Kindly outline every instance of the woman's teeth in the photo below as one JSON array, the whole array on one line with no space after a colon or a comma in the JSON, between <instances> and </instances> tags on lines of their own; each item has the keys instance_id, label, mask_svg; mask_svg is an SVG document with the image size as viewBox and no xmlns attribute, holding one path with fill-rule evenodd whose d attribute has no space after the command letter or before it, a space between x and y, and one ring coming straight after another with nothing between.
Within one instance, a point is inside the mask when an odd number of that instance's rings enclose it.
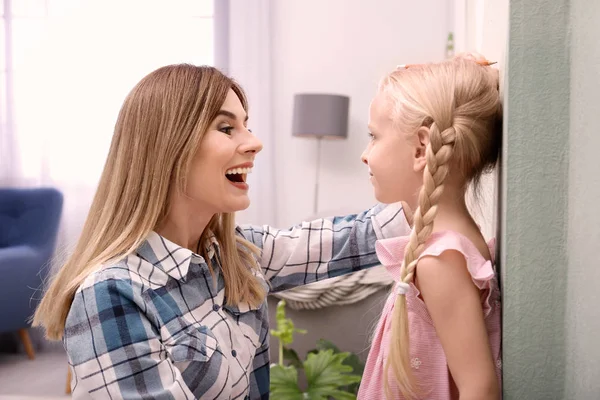
<instances>
[{"instance_id":1,"label":"woman's teeth","mask_svg":"<svg viewBox=\"0 0 600 400\"><path fill-rule=\"evenodd\" d=\"M234 168L226 171L226 175L239 174L248 174L252 173L252 168Z\"/></svg>"}]
</instances>

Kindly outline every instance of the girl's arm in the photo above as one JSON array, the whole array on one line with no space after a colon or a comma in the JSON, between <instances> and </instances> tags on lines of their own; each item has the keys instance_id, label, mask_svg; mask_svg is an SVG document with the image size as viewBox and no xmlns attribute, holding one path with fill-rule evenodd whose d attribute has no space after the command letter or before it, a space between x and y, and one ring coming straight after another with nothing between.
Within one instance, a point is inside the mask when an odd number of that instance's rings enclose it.
<instances>
[{"instance_id":1,"label":"girl's arm","mask_svg":"<svg viewBox=\"0 0 600 400\"><path fill-rule=\"evenodd\" d=\"M372 267L380 264L375 251L375 240L408 234L410 231L400 203L386 206L378 205L360 214L320 219L309 222L304 222L287 230L281 230L267 226L238 226L237 233L260 248L262 253L260 262L264 276L271 284L272 291L279 291Z\"/></svg>"},{"instance_id":2,"label":"girl's arm","mask_svg":"<svg viewBox=\"0 0 600 400\"><path fill-rule=\"evenodd\" d=\"M471 276L468 272L465 257L459 251L446 251L438 257L424 257L418 262L417 277L418 287L431 317L446 356L451 375L459 391L460 400L488 399L493 400L500 399L500 390L482 310L480 291L474 284Z\"/></svg>"}]
</instances>

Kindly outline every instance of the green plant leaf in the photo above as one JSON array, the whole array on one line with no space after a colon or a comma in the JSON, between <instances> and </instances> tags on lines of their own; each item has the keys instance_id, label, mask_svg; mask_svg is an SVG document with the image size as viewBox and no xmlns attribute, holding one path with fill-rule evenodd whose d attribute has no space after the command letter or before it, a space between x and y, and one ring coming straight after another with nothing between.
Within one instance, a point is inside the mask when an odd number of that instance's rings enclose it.
<instances>
[{"instance_id":1,"label":"green plant leaf","mask_svg":"<svg viewBox=\"0 0 600 400\"><path fill-rule=\"evenodd\" d=\"M362 376L364 371L365 365L359 358L356 354L350 353L348 357L343 361L343 364L352 367L352 374L358 375ZM329 341L324 339L320 339L316 345L316 349L310 352L316 353L320 350L325 350L330 349L334 351L334 353L340 353L340 350L333 343ZM347 386L343 388L348 392L357 394L358 392L360 382L356 382Z\"/></svg>"},{"instance_id":2,"label":"green plant leaf","mask_svg":"<svg viewBox=\"0 0 600 400\"><path fill-rule=\"evenodd\" d=\"M327 350L322 350L315 354L309 354L304 364L304 368L308 384L308 393L315 396L333 390L339 390L339 386L344 386L359 382L362 378L357 375L352 375L348 373L352 371L351 367L343 364L344 359L348 357L349 353L341 353L335 354L331 348Z\"/></svg>"},{"instance_id":3,"label":"green plant leaf","mask_svg":"<svg viewBox=\"0 0 600 400\"><path fill-rule=\"evenodd\" d=\"M362 375L364 371L365 365L359 358L356 354L350 353L348 357L344 360L343 364L346 365L350 366L352 368L352 372L353 374Z\"/></svg>"},{"instance_id":4,"label":"green plant leaf","mask_svg":"<svg viewBox=\"0 0 600 400\"><path fill-rule=\"evenodd\" d=\"M331 342L327 340L323 339L319 339L317 342L316 346L316 350L325 350L332 349L334 353L340 353L340 349Z\"/></svg>"},{"instance_id":5,"label":"green plant leaf","mask_svg":"<svg viewBox=\"0 0 600 400\"><path fill-rule=\"evenodd\" d=\"M296 351L293 349L288 348L284 347L283 350L283 356L284 360L288 361L290 366L291 365L298 369L303 369L303 365Z\"/></svg>"},{"instance_id":6,"label":"green plant leaf","mask_svg":"<svg viewBox=\"0 0 600 400\"><path fill-rule=\"evenodd\" d=\"M353 369L352 373L362 375L364 368L364 364L355 353L349 353L348 357L344 361L343 363L352 367ZM324 339L320 339L317 343L316 350L325 350L332 349L336 354L341 352L333 343L329 341Z\"/></svg>"},{"instance_id":7,"label":"green plant leaf","mask_svg":"<svg viewBox=\"0 0 600 400\"><path fill-rule=\"evenodd\" d=\"M273 399L282 400L327 400L331 399L342 400L355 400L364 365L355 354L340 351L333 343L323 339L318 341L315 349L309 352L306 359L303 363L294 349L284 346L293 343L293 333L306 333L306 330L296 329L292 320L285 316L285 301L281 300L278 304L276 313L277 329L271 330L271 334L279 339L279 365L271 365L271 383L270 388ZM299 369L304 369L308 384L308 389L305 393L298 387L298 373ZM290 363L287 367L282 364L284 360Z\"/></svg>"},{"instance_id":8,"label":"green plant leaf","mask_svg":"<svg viewBox=\"0 0 600 400\"><path fill-rule=\"evenodd\" d=\"M341 390L328 388L323 388L321 389L315 389L313 390L309 389L306 397L312 399L320 399L327 400L331 398L338 400L356 400L356 394L347 392Z\"/></svg>"},{"instance_id":9,"label":"green plant leaf","mask_svg":"<svg viewBox=\"0 0 600 400\"><path fill-rule=\"evenodd\" d=\"M301 329L296 329L292 320L286 317L285 311L285 307L286 303L285 300L280 300L277 305L276 314L277 330L271 330L271 335L277 337L282 345L290 345L293 341L293 335L295 332L304 334L308 331Z\"/></svg>"},{"instance_id":10,"label":"green plant leaf","mask_svg":"<svg viewBox=\"0 0 600 400\"><path fill-rule=\"evenodd\" d=\"M364 372L365 364L360 360L356 354L351 353L344 361L343 363L351 367L352 369L352 374L358 375L362 377ZM361 382L356 382L344 388L348 392L357 394Z\"/></svg>"},{"instance_id":11,"label":"green plant leaf","mask_svg":"<svg viewBox=\"0 0 600 400\"><path fill-rule=\"evenodd\" d=\"M307 357L308 355L309 354L316 354L320 351L316 349L313 349L307 352Z\"/></svg>"},{"instance_id":12,"label":"green plant leaf","mask_svg":"<svg viewBox=\"0 0 600 400\"><path fill-rule=\"evenodd\" d=\"M270 370L271 374L270 385L271 397L283 400L303 400L303 394L298 385L298 377L297 370L292 366L283 366L276 364L272 364Z\"/></svg>"}]
</instances>

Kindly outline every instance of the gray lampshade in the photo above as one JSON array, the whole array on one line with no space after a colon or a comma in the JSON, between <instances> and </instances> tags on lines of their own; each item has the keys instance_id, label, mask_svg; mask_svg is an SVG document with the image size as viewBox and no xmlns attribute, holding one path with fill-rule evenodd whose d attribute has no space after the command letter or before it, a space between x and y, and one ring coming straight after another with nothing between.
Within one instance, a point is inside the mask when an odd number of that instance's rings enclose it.
<instances>
[{"instance_id":1,"label":"gray lampshade","mask_svg":"<svg viewBox=\"0 0 600 400\"><path fill-rule=\"evenodd\" d=\"M314 137L328 139L346 139L348 132L348 123L349 97L340 95L328 94L295 94L294 99L293 124L292 135L298 137Z\"/></svg>"}]
</instances>

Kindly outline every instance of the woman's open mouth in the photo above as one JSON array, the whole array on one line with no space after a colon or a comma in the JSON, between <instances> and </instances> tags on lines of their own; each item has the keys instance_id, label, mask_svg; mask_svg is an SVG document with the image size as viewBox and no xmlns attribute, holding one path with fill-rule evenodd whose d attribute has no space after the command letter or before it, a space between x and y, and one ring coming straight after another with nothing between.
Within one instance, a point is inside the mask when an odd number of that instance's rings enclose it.
<instances>
[{"instance_id":1,"label":"woman's open mouth","mask_svg":"<svg viewBox=\"0 0 600 400\"><path fill-rule=\"evenodd\" d=\"M246 189L249 187L246 183L247 175L252 172L252 168L234 168L226 171L226 178L235 186L242 189Z\"/></svg>"}]
</instances>

